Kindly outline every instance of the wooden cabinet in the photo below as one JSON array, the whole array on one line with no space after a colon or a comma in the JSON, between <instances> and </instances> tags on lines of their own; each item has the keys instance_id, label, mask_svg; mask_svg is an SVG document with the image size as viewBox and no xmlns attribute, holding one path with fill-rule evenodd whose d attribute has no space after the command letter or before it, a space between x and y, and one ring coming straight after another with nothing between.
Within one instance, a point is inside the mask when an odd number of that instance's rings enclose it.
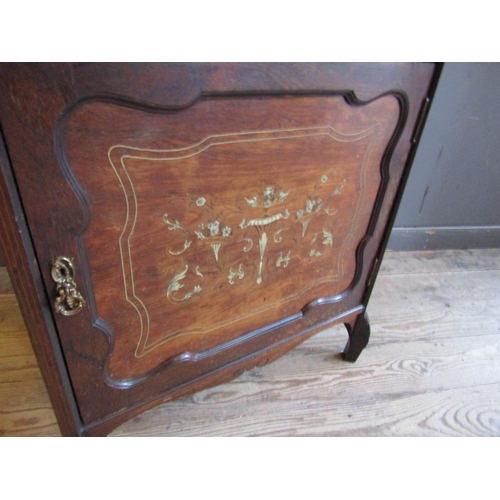
<instances>
[{"instance_id":1,"label":"wooden cabinet","mask_svg":"<svg viewBox=\"0 0 500 500\"><path fill-rule=\"evenodd\" d=\"M3 216L1 232L6 259L62 431L66 434L101 435L147 408L180 395L226 381L257 365L268 363L323 328L336 322L345 322L350 338L343 357L354 362L369 339L366 307L440 69L436 64L11 64L0 66L0 117L4 144L1 151Z\"/></svg>"}]
</instances>

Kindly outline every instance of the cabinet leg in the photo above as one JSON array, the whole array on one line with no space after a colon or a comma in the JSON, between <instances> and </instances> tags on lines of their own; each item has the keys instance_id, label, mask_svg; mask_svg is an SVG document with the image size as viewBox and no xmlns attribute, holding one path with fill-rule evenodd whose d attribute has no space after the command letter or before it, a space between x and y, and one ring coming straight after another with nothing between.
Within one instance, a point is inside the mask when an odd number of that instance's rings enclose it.
<instances>
[{"instance_id":1,"label":"cabinet leg","mask_svg":"<svg viewBox=\"0 0 500 500\"><path fill-rule=\"evenodd\" d=\"M343 353L343 357L345 361L355 362L368 343L370 335L370 326L368 317L366 312L358 315L353 323L345 323L349 338Z\"/></svg>"}]
</instances>

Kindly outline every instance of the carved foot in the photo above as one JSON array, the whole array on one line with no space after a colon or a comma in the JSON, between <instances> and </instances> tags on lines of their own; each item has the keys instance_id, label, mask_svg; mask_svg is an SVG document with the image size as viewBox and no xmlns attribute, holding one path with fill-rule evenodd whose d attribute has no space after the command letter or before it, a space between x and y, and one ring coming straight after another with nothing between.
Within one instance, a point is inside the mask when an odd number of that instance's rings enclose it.
<instances>
[{"instance_id":1,"label":"carved foot","mask_svg":"<svg viewBox=\"0 0 500 500\"><path fill-rule=\"evenodd\" d=\"M352 362L355 362L368 343L370 335L370 326L368 317L366 312L358 315L352 324L344 323L349 336L349 339L346 345L343 355L344 360Z\"/></svg>"}]
</instances>

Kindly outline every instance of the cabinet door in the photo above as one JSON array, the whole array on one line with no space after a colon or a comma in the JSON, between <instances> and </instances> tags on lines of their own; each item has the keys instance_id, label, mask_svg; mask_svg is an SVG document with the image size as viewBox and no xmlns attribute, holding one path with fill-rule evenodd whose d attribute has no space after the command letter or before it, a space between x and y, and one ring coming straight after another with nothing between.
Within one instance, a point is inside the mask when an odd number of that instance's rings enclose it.
<instances>
[{"instance_id":1,"label":"cabinet door","mask_svg":"<svg viewBox=\"0 0 500 500\"><path fill-rule=\"evenodd\" d=\"M409 152L419 111L434 72L433 65L121 65L10 65L1 80L10 97L2 100L3 127L47 293L54 305L54 319L83 424L91 424L213 375L248 358L288 344L286 340L301 340L316 329L364 310L369 275L383 237Z\"/></svg>"}]
</instances>

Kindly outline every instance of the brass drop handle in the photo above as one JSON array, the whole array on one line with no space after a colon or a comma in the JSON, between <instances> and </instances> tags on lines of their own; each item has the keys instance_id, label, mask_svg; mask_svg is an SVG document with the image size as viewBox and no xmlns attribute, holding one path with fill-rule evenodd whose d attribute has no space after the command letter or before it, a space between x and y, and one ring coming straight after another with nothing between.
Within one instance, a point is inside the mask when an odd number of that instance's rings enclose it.
<instances>
[{"instance_id":1,"label":"brass drop handle","mask_svg":"<svg viewBox=\"0 0 500 500\"><path fill-rule=\"evenodd\" d=\"M74 273L73 259L63 256L59 256L51 263L52 267L51 274L52 278L56 283L56 287L57 297L54 303L54 312L67 316L71 316L79 313L85 304L85 301L82 296L78 291L74 279Z\"/></svg>"}]
</instances>

